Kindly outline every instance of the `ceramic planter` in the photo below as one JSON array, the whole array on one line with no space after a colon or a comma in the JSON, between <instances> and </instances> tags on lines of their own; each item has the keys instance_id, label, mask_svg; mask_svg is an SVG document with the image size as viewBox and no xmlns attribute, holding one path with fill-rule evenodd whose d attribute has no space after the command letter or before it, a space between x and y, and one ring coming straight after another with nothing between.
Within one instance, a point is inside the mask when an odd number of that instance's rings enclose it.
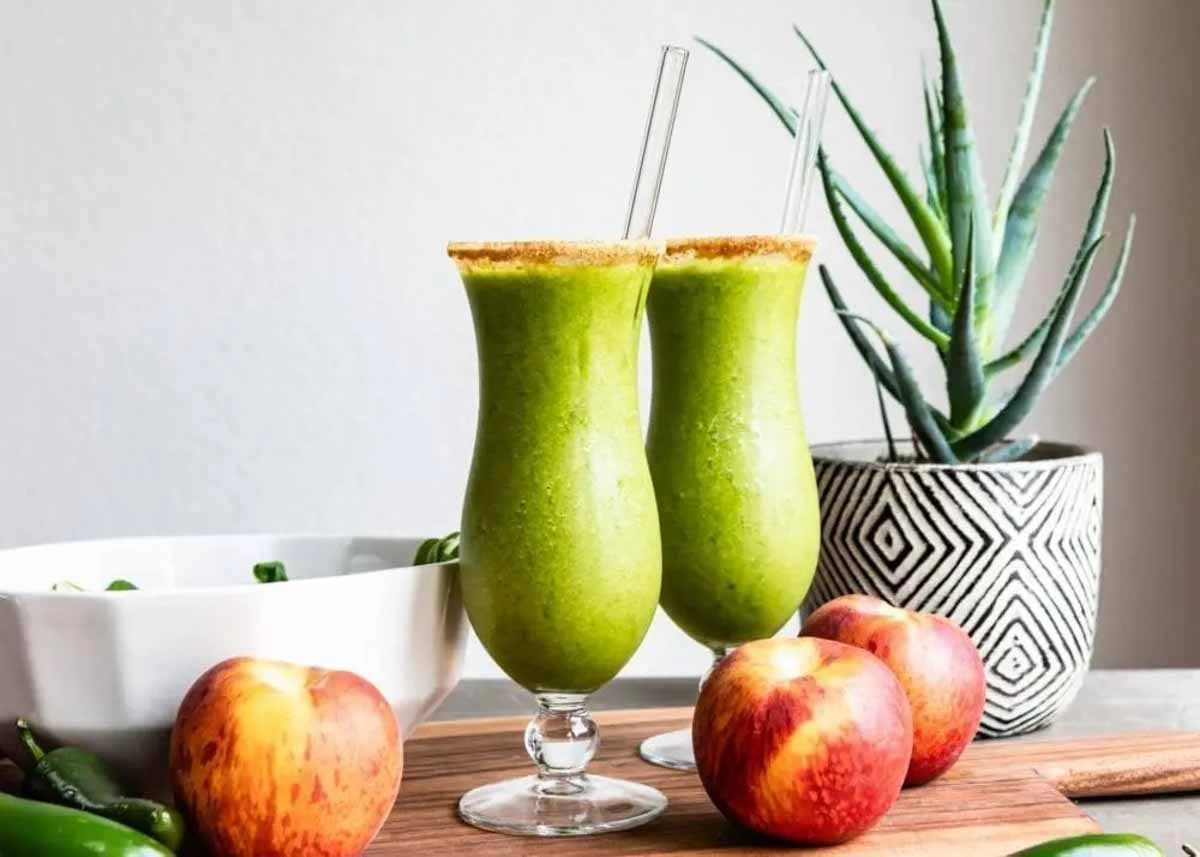
<instances>
[{"instance_id":1,"label":"ceramic planter","mask_svg":"<svg viewBox=\"0 0 1200 857\"><path fill-rule=\"evenodd\" d=\"M1049 725L1075 698L1087 671L1093 648L1100 576L1103 468L1101 454L1065 444L1040 443L1025 460L1011 463L955 466L909 462L883 463L881 441L817 445L813 449L822 514L822 541L817 575L804 608L810 610L835 597L854 592L872 594L899 606L942 614L958 622L974 639L986 665L988 689L981 734L990 737L1016 736ZM911 447L900 446L900 455L911 454Z\"/></svg>"}]
</instances>

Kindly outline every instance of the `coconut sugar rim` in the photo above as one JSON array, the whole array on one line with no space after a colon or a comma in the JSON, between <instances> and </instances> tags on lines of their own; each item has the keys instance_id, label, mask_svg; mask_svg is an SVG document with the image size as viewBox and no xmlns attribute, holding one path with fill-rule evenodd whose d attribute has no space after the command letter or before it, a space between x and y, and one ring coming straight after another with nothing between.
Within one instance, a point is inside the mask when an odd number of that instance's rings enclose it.
<instances>
[{"instance_id":1,"label":"coconut sugar rim","mask_svg":"<svg viewBox=\"0 0 1200 857\"><path fill-rule=\"evenodd\" d=\"M798 262L805 263L809 261L817 245L816 239L809 235L764 235L695 237L667 239L664 263L683 263L699 260L719 260L769 256L784 256Z\"/></svg>"},{"instance_id":2,"label":"coconut sugar rim","mask_svg":"<svg viewBox=\"0 0 1200 857\"><path fill-rule=\"evenodd\" d=\"M462 242L448 244L447 253L462 269L539 266L608 266L624 264L652 264L663 254L664 242L647 240L624 241L525 241L503 242Z\"/></svg>"}]
</instances>

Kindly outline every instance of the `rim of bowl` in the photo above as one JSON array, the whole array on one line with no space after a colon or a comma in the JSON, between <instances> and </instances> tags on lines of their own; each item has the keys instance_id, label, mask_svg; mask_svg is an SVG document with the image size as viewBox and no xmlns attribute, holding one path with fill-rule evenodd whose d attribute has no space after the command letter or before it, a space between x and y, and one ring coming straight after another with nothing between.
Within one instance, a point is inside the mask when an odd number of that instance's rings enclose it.
<instances>
[{"instance_id":1,"label":"rim of bowl","mask_svg":"<svg viewBox=\"0 0 1200 857\"><path fill-rule=\"evenodd\" d=\"M1043 450L1048 457L1006 462L944 464L946 463L913 461L886 462L863 457L844 457L832 453L839 450L849 453L855 450L876 451L886 449L887 441L883 438L874 438L813 444L810 449L814 461L865 470L916 471L989 471L1051 469L1068 464L1086 462L1099 463L1103 461L1102 452L1079 444L1050 440L1041 440L1033 447L1033 451ZM910 450L914 447L910 440L896 439L896 447Z\"/></svg>"},{"instance_id":2,"label":"rim of bowl","mask_svg":"<svg viewBox=\"0 0 1200 857\"><path fill-rule=\"evenodd\" d=\"M0 549L0 557L19 552L44 550L62 547L114 546L155 542L192 543L234 540L268 539L306 541L344 541L355 540L389 542L419 542L429 537L368 534L346 534L313 532L279 533L230 533L175 536L138 536L98 539L83 539L31 544ZM245 583L115 591L44 591L6 588L0 579L0 599L22 598L123 599L135 598L142 599L187 594L229 594L245 592L275 592L276 588L253 581ZM286 581L290 589L294 585L328 585L332 581L362 580L387 573L410 569L433 570L457 565L457 560L444 563L430 563L419 565L394 565L362 572L332 574Z\"/></svg>"}]
</instances>

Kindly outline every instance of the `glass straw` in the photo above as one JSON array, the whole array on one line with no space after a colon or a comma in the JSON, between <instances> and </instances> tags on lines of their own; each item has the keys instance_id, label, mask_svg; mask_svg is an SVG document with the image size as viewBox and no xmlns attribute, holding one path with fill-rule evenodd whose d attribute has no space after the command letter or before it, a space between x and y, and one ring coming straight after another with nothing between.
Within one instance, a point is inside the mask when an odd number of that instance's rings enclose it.
<instances>
[{"instance_id":1,"label":"glass straw","mask_svg":"<svg viewBox=\"0 0 1200 857\"><path fill-rule=\"evenodd\" d=\"M650 236L662 181L689 53L684 47L663 45L631 198L628 209L624 232L625 239L644 239Z\"/></svg>"},{"instance_id":2,"label":"glass straw","mask_svg":"<svg viewBox=\"0 0 1200 857\"><path fill-rule=\"evenodd\" d=\"M817 158L831 84L830 73L821 69L815 69L809 73L805 99L796 120L793 151L780 230L783 235L799 233L803 228L811 190L813 173Z\"/></svg>"}]
</instances>

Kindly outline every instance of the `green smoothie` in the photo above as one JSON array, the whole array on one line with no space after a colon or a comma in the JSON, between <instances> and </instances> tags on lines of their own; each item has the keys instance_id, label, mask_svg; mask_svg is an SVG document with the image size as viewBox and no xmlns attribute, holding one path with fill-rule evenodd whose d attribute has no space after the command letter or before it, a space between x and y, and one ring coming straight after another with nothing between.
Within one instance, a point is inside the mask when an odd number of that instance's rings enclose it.
<instances>
[{"instance_id":1,"label":"green smoothie","mask_svg":"<svg viewBox=\"0 0 1200 857\"><path fill-rule=\"evenodd\" d=\"M654 494L641 437L637 395L637 350L646 296L661 245L648 242L589 244L532 243L453 245L448 250L459 266L474 318L479 367L479 411L475 448L464 505L460 561L464 600L472 625L488 652L512 679L534 692L589 692L611 680L634 653L650 625L660 593L661 549Z\"/></svg>"},{"instance_id":2,"label":"green smoothie","mask_svg":"<svg viewBox=\"0 0 1200 857\"><path fill-rule=\"evenodd\" d=\"M796 329L802 286L814 242L801 236L670 240L655 273L648 303L653 362L653 392L647 451L658 503L664 559L661 603L668 615L691 637L715 650L775 634L797 610L811 583L819 547L819 521L815 477L802 422L796 375Z\"/></svg>"}]
</instances>

